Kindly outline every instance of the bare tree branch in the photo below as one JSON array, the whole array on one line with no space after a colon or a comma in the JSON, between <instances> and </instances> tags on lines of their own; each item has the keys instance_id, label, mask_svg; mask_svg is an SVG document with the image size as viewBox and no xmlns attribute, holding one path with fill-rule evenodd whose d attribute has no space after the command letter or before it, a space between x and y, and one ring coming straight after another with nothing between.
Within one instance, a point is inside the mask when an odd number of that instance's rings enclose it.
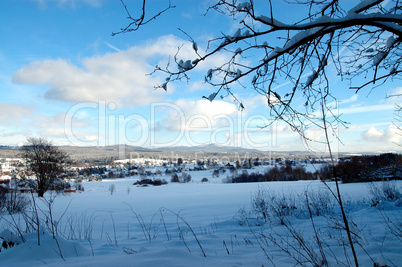
<instances>
[{"instance_id":1,"label":"bare tree branch","mask_svg":"<svg viewBox=\"0 0 402 267\"><path fill-rule=\"evenodd\" d=\"M112 36L123 33L126 33L136 31L142 26L143 26L156 19L164 13L171 9L175 8L176 7L171 4L170 0L168 2L168 6L154 15L149 18L146 17L146 0L142 0L141 15L137 18L133 17L130 13L124 1L125 0L120 0L126 12L127 16L127 18L132 21L125 27L120 29L120 31L112 33Z\"/></svg>"},{"instance_id":2,"label":"bare tree branch","mask_svg":"<svg viewBox=\"0 0 402 267\"><path fill-rule=\"evenodd\" d=\"M193 47L194 58L182 58L180 46L172 61L163 68L156 66L154 72L162 72L167 76L165 82L155 86L155 89L161 88L167 91L169 83L181 80L188 80L192 71L196 69L200 63L208 61L214 56L221 53L229 56L226 62L207 71L204 81L217 89L208 96L202 97L213 101L219 93L222 97L231 96L239 103L239 107L245 107L232 90L234 85L252 89L266 98L273 120L282 120L289 124L291 128L302 134L308 124L319 126L319 117L315 114L322 104L322 97L333 98L326 71L335 69L342 80L349 81L351 89L358 91L367 87L376 87L390 80L401 79L402 67L402 51L401 47L402 25L402 8L399 1L391 0L385 7L382 0L363 1L346 11L338 0L290 0L285 2L298 5L306 11L305 17L296 23L286 23L287 18L281 19L275 16L275 9L271 1L267 1L265 11L257 10L254 1L219 0L208 8L205 15L212 11L230 16L239 22L239 28L234 34L222 33L220 37L209 40L204 54L193 38L180 26L179 31L186 35ZM144 0L142 16L133 24L141 27L145 16L145 0ZM356 85L357 77L365 77L365 83ZM250 57L257 59L243 64L242 60ZM301 98L305 102L304 106L300 107ZM164 14L166 8L157 15ZM278 89L278 84L286 84ZM339 120L339 116L334 116L333 119ZM266 40L275 40L271 44Z\"/></svg>"}]
</instances>

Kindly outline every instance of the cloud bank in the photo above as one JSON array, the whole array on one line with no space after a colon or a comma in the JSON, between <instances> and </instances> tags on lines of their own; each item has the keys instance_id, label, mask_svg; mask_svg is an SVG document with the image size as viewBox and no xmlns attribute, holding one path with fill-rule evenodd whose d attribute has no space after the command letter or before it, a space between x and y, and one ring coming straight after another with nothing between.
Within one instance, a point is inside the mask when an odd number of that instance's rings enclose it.
<instances>
[{"instance_id":1,"label":"cloud bank","mask_svg":"<svg viewBox=\"0 0 402 267\"><path fill-rule=\"evenodd\" d=\"M401 137L398 133L398 129L395 126L391 125L385 130L378 130L373 126L368 129L361 134L362 139L368 142L372 142L397 143L400 141Z\"/></svg>"}]
</instances>

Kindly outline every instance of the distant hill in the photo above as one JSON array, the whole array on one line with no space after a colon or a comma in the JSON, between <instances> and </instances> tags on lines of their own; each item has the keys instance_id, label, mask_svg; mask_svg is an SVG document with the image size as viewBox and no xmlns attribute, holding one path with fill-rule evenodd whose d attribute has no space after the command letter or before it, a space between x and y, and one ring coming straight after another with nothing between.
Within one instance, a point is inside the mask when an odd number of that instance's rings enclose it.
<instances>
[{"instance_id":1,"label":"distant hill","mask_svg":"<svg viewBox=\"0 0 402 267\"><path fill-rule=\"evenodd\" d=\"M162 158L174 160L180 157L187 160L192 159L206 158L214 156L226 157L231 159L247 157L274 158L300 158L328 156L326 153L313 154L308 151L263 151L255 149L227 146L210 145L196 146L191 147L187 146L162 147L156 148L150 148L126 145L115 145L102 147L90 146L59 146L59 148L67 153L71 159L78 161L89 161L110 162L116 159L135 157L154 158ZM18 157L20 147L16 146L0 146L0 158L11 158ZM339 157L351 155L348 153L342 153ZM378 153L360 153L365 155L372 154L380 154Z\"/></svg>"},{"instance_id":2,"label":"distant hill","mask_svg":"<svg viewBox=\"0 0 402 267\"><path fill-rule=\"evenodd\" d=\"M219 146L211 144L208 145L188 147L186 146L166 147L162 147L158 149L165 151L173 151L190 152L194 152L215 153L253 153L257 154L262 153L260 154L266 153L262 151L257 149L250 149L237 147L225 146Z\"/></svg>"}]
</instances>

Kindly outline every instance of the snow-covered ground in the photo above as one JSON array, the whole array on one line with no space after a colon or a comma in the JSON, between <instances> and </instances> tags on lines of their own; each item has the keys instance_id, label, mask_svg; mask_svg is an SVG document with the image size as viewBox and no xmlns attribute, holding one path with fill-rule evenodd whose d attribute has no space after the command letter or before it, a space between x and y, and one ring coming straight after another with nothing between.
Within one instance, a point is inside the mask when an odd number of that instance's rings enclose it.
<instances>
[{"instance_id":1,"label":"snow-covered ground","mask_svg":"<svg viewBox=\"0 0 402 267\"><path fill-rule=\"evenodd\" d=\"M270 192L279 196L292 195L298 201L304 201L303 191L330 193L321 181L310 181L230 184L221 183L228 173L212 179L212 170L196 172L188 172L192 177L192 182L185 184L170 183L162 186L137 187L133 185L138 177L82 183L86 191L79 193L56 195L53 204L52 213L57 229L56 239L52 238L51 230L43 219L40 247L37 232L24 235L26 242L0 252L0 266L198 266L295 266L298 259L307 266L311 266L307 258L323 259L315 244L313 223L323 245L324 254L330 266L354 265L348 245L346 233L338 228L342 226L335 206L333 212L312 218L290 215L286 220L288 228L273 217L266 223L253 212L251 200L255 198L257 192ZM402 243L400 230L402 215L401 201L379 203L376 208L370 206L369 184L342 184L341 188L353 232L359 236L355 245L360 266L373 266L373 261L390 266L402 266ZM4 215L0 220L0 233L5 229L15 230L10 215ZM292 226L307 245L305 251L291 234ZM43 218L48 211L43 201L35 199L41 209L38 214ZM26 223L15 216L15 220L26 230ZM307 251L310 245L316 248L310 257ZM112 195L109 190L111 184L115 185L116 190ZM51 192L46 192L45 197L50 200ZM200 183L205 176L210 182ZM398 181L395 186L401 188L402 182ZM334 189L332 181L329 186ZM162 177L168 180L170 176Z\"/></svg>"}]
</instances>

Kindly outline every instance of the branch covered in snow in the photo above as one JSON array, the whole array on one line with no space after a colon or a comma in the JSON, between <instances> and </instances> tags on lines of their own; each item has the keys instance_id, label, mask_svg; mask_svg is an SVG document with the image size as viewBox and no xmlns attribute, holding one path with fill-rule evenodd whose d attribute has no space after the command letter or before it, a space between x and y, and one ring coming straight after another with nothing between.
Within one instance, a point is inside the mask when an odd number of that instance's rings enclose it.
<instances>
[{"instance_id":1,"label":"branch covered in snow","mask_svg":"<svg viewBox=\"0 0 402 267\"><path fill-rule=\"evenodd\" d=\"M166 82L155 87L167 90L167 84L179 80L188 79L190 74L203 62L208 62L216 55L225 55L227 59L223 64L210 69L205 75L205 82L218 88L205 99L213 101L219 92L224 97L230 95L243 106L240 100L236 98L231 89L235 83L244 88L248 87L265 96L272 115L287 122L298 131L302 132L303 123L296 125L307 118L311 119L317 107L331 99L330 83L326 74L329 69L336 72L342 80L349 81L350 87L356 90L369 86L377 86L390 79L400 79L402 71L401 63L402 9L400 2L396 0L387 1L377 0L356 1L354 6L345 9L339 1L333 0L314 1L310 0L295 0L291 3L286 1L290 8L297 4L298 12L305 12L304 19L294 22L288 17L278 17L272 1L267 1L264 6L257 6L255 1L220 0L208 8L207 13L214 12L229 16L239 23L239 27L232 32L226 32L208 41L207 49L201 49L199 44L184 31L180 29L190 40L190 44L194 53L194 58L180 58L180 47L175 57L174 64L163 68L157 67L155 71L163 71L168 77ZM305 105L301 108L292 102L303 97ZM355 85L359 77L365 77L367 82Z\"/></svg>"}]
</instances>

